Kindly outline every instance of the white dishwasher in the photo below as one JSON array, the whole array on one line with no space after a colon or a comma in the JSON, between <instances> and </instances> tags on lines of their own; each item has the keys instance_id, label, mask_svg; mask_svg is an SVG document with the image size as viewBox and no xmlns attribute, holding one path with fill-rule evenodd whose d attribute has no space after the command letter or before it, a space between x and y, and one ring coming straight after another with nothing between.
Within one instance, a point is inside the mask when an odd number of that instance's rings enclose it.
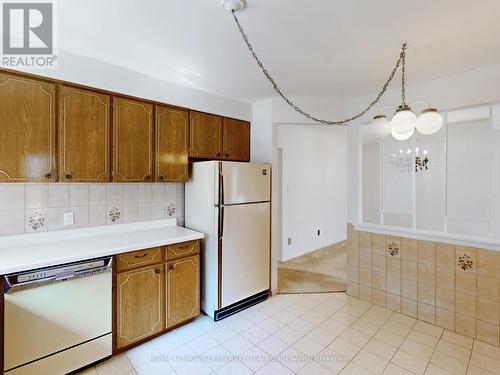
<instances>
[{"instance_id":1,"label":"white dishwasher","mask_svg":"<svg viewBox=\"0 0 500 375\"><path fill-rule=\"evenodd\" d=\"M101 258L8 275L3 277L4 299L4 371L8 375L55 374L65 374L112 355L112 257Z\"/></svg>"}]
</instances>

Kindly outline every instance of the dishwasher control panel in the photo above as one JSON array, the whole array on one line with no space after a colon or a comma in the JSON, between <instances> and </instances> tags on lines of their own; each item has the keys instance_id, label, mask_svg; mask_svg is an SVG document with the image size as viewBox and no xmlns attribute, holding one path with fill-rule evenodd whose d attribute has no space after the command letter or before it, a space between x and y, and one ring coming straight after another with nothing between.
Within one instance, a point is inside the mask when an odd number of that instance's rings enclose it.
<instances>
[{"instance_id":1,"label":"dishwasher control panel","mask_svg":"<svg viewBox=\"0 0 500 375\"><path fill-rule=\"evenodd\" d=\"M4 276L4 292L6 293L13 289L46 282L67 280L69 278L89 276L95 274L110 271L112 266L112 257L105 257L107 258L102 258L78 262L63 265L55 266L24 272L11 274Z\"/></svg>"}]
</instances>

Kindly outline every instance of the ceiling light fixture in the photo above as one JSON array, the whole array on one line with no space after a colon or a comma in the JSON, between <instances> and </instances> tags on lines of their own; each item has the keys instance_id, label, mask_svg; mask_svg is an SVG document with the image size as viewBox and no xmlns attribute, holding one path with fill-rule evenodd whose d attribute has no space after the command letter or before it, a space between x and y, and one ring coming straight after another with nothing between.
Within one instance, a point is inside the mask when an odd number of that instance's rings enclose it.
<instances>
[{"instance_id":1,"label":"ceiling light fixture","mask_svg":"<svg viewBox=\"0 0 500 375\"><path fill-rule=\"evenodd\" d=\"M435 108L429 108L423 112L418 118L412 110L410 106L406 104L405 99L406 81L405 68L407 43L403 44L400 54L395 66L389 76L378 95L365 109L353 116L346 119L333 121L319 118L307 112L297 105L283 93L276 81L270 74L256 53L253 46L240 23L236 13L240 10L244 8L245 4L244 0L222 0L221 4L226 10L230 11L242 37L248 49L264 75L271 84L276 93L294 110L305 117L313 121L326 125L345 125L363 116L377 104L386 92L390 83L401 65L402 71L402 104L397 110L391 121L384 115L377 115L371 125L378 128L375 132L385 136L391 133L397 140L405 140L409 138L414 134L415 128L422 134L432 134L438 131L442 127L443 120Z\"/></svg>"}]
</instances>

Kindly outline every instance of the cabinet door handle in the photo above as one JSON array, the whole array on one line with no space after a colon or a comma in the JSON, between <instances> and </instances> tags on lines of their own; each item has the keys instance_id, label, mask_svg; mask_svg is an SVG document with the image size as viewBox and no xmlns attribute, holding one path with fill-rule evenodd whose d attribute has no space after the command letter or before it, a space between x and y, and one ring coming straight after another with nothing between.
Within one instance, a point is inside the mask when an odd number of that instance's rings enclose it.
<instances>
[{"instance_id":1,"label":"cabinet door handle","mask_svg":"<svg viewBox=\"0 0 500 375\"><path fill-rule=\"evenodd\" d=\"M73 179L73 178L72 174L67 173L65 176L65 178L69 180Z\"/></svg>"},{"instance_id":2,"label":"cabinet door handle","mask_svg":"<svg viewBox=\"0 0 500 375\"><path fill-rule=\"evenodd\" d=\"M155 274L159 275L160 273L161 275L161 270L160 269L156 269L154 270Z\"/></svg>"},{"instance_id":3,"label":"cabinet door handle","mask_svg":"<svg viewBox=\"0 0 500 375\"><path fill-rule=\"evenodd\" d=\"M135 258L143 258L147 256L149 254L147 253L140 255L134 255Z\"/></svg>"},{"instance_id":4,"label":"cabinet door handle","mask_svg":"<svg viewBox=\"0 0 500 375\"><path fill-rule=\"evenodd\" d=\"M168 269L169 271L173 271L175 268L175 266L173 265L169 265Z\"/></svg>"},{"instance_id":5,"label":"cabinet door handle","mask_svg":"<svg viewBox=\"0 0 500 375\"><path fill-rule=\"evenodd\" d=\"M50 173L46 173L44 176L44 178L48 180L52 178L52 173L48 172Z\"/></svg>"},{"instance_id":6,"label":"cabinet door handle","mask_svg":"<svg viewBox=\"0 0 500 375\"><path fill-rule=\"evenodd\" d=\"M219 152L215 155L219 157L221 156L221 153Z\"/></svg>"},{"instance_id":7,"label":"cabinet door handle","mask_svg":"<svg viewBox=\"0 0 500 375\"><path fill-rule=\"evenodd\" d=\"M166 179L164 175L160 175L159 178L160 181L165 181Z\"/></svg>"},{"instance_id":8,"label":"cabinet door handle","mask_svg":"<svg viewBox=\"0 0 500 375\"><path fill-rule=\"evenodd\" d=\"M146 181L148 181L152 178L151 177L150 175L146 175L146 177L145 175L143 179Z\"/></svg>"},{"instance_id":9,"label":"cabinet door handle","mask_svg":"<svg viewBox=\"0 0 500 375\"><path fill-rule=\"evenodd\" d=\"M229 157L229 154L227 153L225 153L225 157Z\"/></svg>"}]
</instances>

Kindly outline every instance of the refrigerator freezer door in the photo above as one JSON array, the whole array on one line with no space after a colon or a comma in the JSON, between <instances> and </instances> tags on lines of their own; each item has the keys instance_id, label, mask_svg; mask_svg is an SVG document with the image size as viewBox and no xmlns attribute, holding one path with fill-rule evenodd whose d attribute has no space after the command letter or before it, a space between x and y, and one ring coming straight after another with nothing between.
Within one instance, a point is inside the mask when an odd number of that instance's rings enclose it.
<instances>
[{"instance_id":1,"label":"refrigerator freezer door","mask_svg":"<svg viewBox=\"0 0 500 375\"><path fill-rule=\"evenodd\" d=\"M269 289L270 275L270 202L229 206L223 207L224 213L224 219L222 235L222 267L221 304L218 308L223 308L250 296Z\"/></svg>"},{"instance_id":2,"label":"refrigerator freezer door","mask_svg":"<svg viewBox=\"0 0 500 375\"><path fill-rule=\"evenodd\" d=\"M235 204L257 202L263 202L270 201L270 182L271 176L269 164L229 162L222 162L223 190L224 200L219 204Z\"/></svg>"}]
</instances>

